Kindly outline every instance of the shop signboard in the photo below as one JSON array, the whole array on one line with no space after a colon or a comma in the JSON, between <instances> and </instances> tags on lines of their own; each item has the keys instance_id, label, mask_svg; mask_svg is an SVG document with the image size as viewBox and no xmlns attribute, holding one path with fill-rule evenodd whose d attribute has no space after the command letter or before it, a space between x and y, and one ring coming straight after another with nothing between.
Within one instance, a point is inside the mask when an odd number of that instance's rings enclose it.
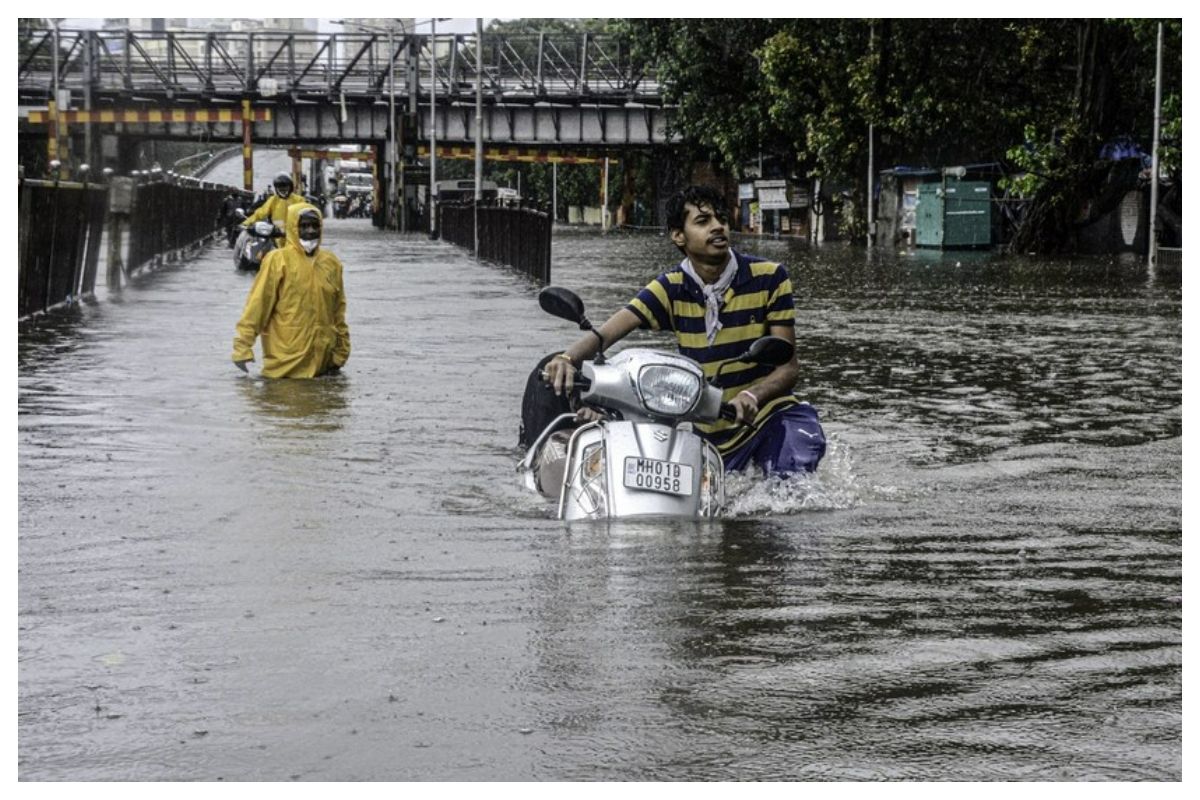
<instances>
[{"instance_id":1,"label":"shop signboard","mask_svg":"<svg viewBox=\"0 0 1200 800\"><path fill-rule=\"evenodd\" d=\"M787 181L782 179L773 180L763 180L755 181L754 185L757 191L759 206L761 210L786 210L791 207L787 197Z\"/></svg>"}]
</instances>

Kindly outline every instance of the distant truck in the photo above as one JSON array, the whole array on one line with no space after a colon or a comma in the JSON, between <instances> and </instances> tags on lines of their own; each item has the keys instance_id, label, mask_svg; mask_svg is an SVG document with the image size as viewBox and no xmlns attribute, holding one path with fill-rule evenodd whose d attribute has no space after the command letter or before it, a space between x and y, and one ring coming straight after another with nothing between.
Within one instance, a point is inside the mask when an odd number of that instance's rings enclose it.
<instances>
[{"instance_id":1,"label":"distant truck","mask_svg":"<svg viewBox=\"0 0 1200 800\"><path fill-rule=\"evenodd\" d=\"M439 203L449 203L469 201L473 200L475 188L474 179L460 179L458 180L446 180L437 182ZM483 180L481 186L481 196L484 201L488 201L496 199L498 192L497 184L490 180Z\"/></svg>"},{"instance_id":2,"label":"distant truck","mask_svg":"<svg viewBox=\"0 0 1200 800\"><path fill-rule=\"evenodd\" d=\"M361 172L352 172L344 175L344 184L346 195L371 195L374 191L374 178L371 173Z\"/></svg>"}]
</instances>

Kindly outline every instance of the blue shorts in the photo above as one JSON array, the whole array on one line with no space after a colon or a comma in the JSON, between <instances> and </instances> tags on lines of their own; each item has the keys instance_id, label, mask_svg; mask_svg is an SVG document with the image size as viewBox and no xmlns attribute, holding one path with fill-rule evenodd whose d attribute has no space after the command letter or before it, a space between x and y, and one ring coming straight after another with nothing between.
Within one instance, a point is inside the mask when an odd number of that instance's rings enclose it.
<instances>
[{"instance_id":1,"label":"blue shorts","mask_svg":"<svg viewBox=\"0 0 1200 800\"><path fill-rule=\"evenodd\" d=\"M742 471L753 461L767 474L783 475L800 472L813 472L826 452L826 439L815 408L805 401L778 411L766 420L752 437L723 458L726 471Z\"/></svg>"}]
</instances>

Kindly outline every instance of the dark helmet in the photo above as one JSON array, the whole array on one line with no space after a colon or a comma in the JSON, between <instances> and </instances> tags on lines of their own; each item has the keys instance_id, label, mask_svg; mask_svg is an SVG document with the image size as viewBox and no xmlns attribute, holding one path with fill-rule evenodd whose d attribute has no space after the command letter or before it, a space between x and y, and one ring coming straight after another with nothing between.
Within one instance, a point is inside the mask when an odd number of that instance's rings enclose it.
<instances>
[{"instance_id":1,"label":"dark helmet","mask_svg":"<svg viewBox=\"0 0 1200 800\"><path fill-rule=\"evenodd\" d=\"M286 188L289 193L294 186L294 182L290 174L286 172L281 172L276 175L273 181L273 186L278 190Z\"/></svg>"}]
</instances>

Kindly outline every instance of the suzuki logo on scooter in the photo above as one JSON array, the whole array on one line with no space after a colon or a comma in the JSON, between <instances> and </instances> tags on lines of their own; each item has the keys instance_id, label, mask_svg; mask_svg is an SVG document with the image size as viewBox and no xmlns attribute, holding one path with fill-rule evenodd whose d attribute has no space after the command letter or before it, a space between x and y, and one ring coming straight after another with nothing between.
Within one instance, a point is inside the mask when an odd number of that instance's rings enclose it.
<instances>
[{"instance_id":1,"label":"suzuki logo on scooter","mask_svg":"<svg viewBox=\"0 0 1200 800\"><path fill-rule=\"evenodd\" d=\"M660 442L666 442L670 435L668 431L664 430L655 430L653 435L656 440Z\"/></svg>"}]
</instances>

